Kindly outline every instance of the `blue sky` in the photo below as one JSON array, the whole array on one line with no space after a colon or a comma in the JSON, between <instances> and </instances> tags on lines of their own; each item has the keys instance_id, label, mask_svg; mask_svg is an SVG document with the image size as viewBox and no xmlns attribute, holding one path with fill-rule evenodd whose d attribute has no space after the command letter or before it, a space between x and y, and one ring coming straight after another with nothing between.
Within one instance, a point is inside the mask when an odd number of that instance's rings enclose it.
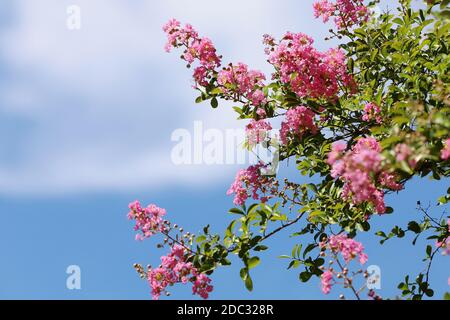
<instances>
[{"instance_id":1,"label":"blue sky","mask_svg":"<svg viewBox=\"0 0 450 320\"><path fill-rule=\"evenodd\" d=\"M137 199L167 208L170 217L190 231L200 230L204 224L211 223L215 231L225 229L231 217L226 214L233 201L224 194L239 166L221 165L174 166L170 160L171 134L177 128L191 129L195 120L202 120L206 128L242 128L229 105L222 105L217 111L194 103L195 93L190 87L190 73L176 55L163 52L165 39L160 27L171 17L193 24L200 32L213 40L226 61L242 61L269 74L260 38L265 32L278 36L287 30L307 33L314 37L319 48L325 49L333 44L322 41L329 27L313 19L311 1L230 1L212 6L210 1L192 1L187 5L177 1L122 1L117 0L75 1L46 0L40 1L10 0L0 7L0 250L2 258L0 266L0 298L128 299L149 299L149 288L136 276L132 263L156 263L163 252L156 250L153 242L135 243L130 223L125 218L128 202ZM238 274L240 265L218 271L213 278L216 289L211 298L286 299L323 298L317 280L305 285L298 281L298 272L285 271L286 262L275 257L289 252L294 242L287 234L271 243L271 252L262 256L264 263L254 271L255 291L250 294L245 291ZM419 261L423 250L411 249L406 240L395 241L380 248L371 233L363 236L371 262L382 268L382 295L391 296L398 292L394 289L405 273L420 271ZM415 201L433 202L446 191L448 180L437 183L424 179L412 182L407 191L387 200L396 210L395 215L377 218L375 225L385 230L397 223L404 224L416 216ZM448 288L449 258L438 257L432 280L439 298ZM71 291L66 288L66 267L73 264L81 266L83 289ZM69 31L66 26L66 8L73 3L81 8L81 31ZM173 290L174 298L193 298L188 287L180 287ZM282 172L302 182L292 168L284 168Z\"/></svg>"}]
</instances>

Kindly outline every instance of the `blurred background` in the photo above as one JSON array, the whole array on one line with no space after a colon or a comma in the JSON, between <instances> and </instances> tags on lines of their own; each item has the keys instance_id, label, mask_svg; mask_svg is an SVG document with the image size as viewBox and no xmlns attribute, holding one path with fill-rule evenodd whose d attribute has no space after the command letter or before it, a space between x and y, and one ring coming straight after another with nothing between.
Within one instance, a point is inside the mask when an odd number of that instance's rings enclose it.
<instances>
[{"instance_id":1,"label":"blurred background","mask_svg":"<svg viewBox=\"0 0 450 320\"><path fill-rule=\"evenodd\" d=\"M225 195L239 165L204 165L176 166L171 162L172 132L179 128L193 129L194 120L202 120L206 129L244 128L245 123L236 121L236 115L229 104L222 104L215 111L206 104L194 104L196 93L192 90L191 73L178 58L180 52L164 53L165 36L160 27L170 18L191 23L203 35L213 40L225 63L242 61L271 75L263 50L262 35L266 33L279 37L286 31L307 33L316 40L316 46L324 50L337 43L323 41L330 27L313 18L312 0L295 1L291 0L278 1L258 0L215 2L203 0L188 1L161 0L155 1L93 0L2 0L0 13L0 299L150 299L149 288L137 275L132 266L134 262L157 264L163 251L157 250L153 241L135 242L132 226L126 219L127 204L136 199L166 208L170 218L194 233L210 222L214 232L224 230L231 218L225 213L233 206L232 198ZM395 215L376 218L373 231L358 238L365 243L370 263L380 266L382 273L382 296L393 296L398 293L396 286L408 274L422 271L423 242L412 248L409 239L395 240L380 247L373 234L377 230L389 230L396 224L404 224L417 217L416 201L434 204L439 196L445 193L449 181L435 182L423 179L414 181L398 196L388 197L387 203L396 209ZM276 257L289 253L295 241L286 234L270 242L271 250L262 256L263 263L253 271L255 291L247 293L239 277L240 262L230 268L219 269L213 276L215 288L212 299L323 299L318 278L304 285L298 279L299 270L286 271L287 262ZM436 298L441 298L448 287L450 259L438 256L430 283L436 290ZM81 290L67 290L66 267L77 264L81 270ZM80 9L80 28L73 30L66 25L70 15L66 10L73 5ZM294 181L303 181L292 162L280 170ZM193 298L187 285L172 290L172 298ZM394 1L383 1L382 9L393 8ZM341 291L336 289L328 298L336 298Z\"/></svg>"}]
</instances>

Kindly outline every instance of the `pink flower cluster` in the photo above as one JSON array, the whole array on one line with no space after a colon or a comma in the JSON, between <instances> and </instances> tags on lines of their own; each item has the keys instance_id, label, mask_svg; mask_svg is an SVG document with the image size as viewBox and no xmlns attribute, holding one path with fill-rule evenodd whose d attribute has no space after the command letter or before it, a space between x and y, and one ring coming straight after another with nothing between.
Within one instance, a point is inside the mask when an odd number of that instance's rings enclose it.
<instances>
[{"instance_id":1,"label":"pink flower cluster","mask_svg":"<svg viewBox=\"0 0 450 320\"><path fill-rule=\"evenodd\" d=\"M415 168L417 164L417 160L414 157L413 152L409 146L406 144L403 143L396 145L395 150L396 155L396 159L398 162L405 161L408 163L411 168Z\"/></svg>"},{"instance_id":2,"label":"pink flower cluster","mask_svg":"<svg viewBox=\"0 0 450 320\"><path fill-rule=\"evenodd\" d=\"M315 2L313 6L314 10L314 16L317 18L322 17L323 22L327 22L330 17L334 17L334 21L337 27L341 29L349 28L355 25L359 25L368 20L369 16L369 12L368 8L364 5L363 0L337 0L333 2L329 0L320 0Z\"/></svg>"},{"instance_id":3,"label":"pink flower cluster","mask_svg":"<svg viewBox=\"0 0 450 320\"><path fill-rule=\"evenodd\" d=\"M265 49L269 56L269 61L276 69L278 73L273 75L275 78L279 77L283 83L290 84L292 91L301 97L334 99L339 91L340 86L349 87L353 90L354 84L353 78L347 72L346 59L342 50L338 49L331 49L325 52L320 52L313 47L313 39L305 34L287 32L278 45L273 41L266 40L270 47Z\"/></svg>"},{"instance_id":4,"label":"pink flower cluster","mask_svg":"<svg viewBox=\"0 0 450 320\"><path fill-rule=\"evenodd\" d=\"M445 142L444 148L441 151L441 159L445 161L449 159L450 159L450 138L448 138Z\"/></svg>"},{"instance_id":5,"label":"pink flower cluster","mask_svg":"<svg viewBox=\"0 0 450 320\"><path fill-rule=\"evenodd\" d=\"M217 55L216 50L211 40L205 37L203 38L199 37L197 32L189 23L182 27L180 22L172 18L168 23L163 26L163 30L167 35L168 40L165 48L167 52L170 52L172 48L185 47L182 57L188 64L190 67L196 60L199 65L194 70L194 78L197 84L204 86L208 84L208 80L215 68L221 66L221 58Z\"/></svg>"},{"instance_id":6,"label":"pink flower cluster","mask_svg":"<svg viewBox=\"0 0 450 320\"><path fill-rule=\"evenodd\" d=\"M354 204L359 204L366 201L372 203L379 214L385 213L386 209L384 201L384 192L380 189L376 187L376 183L382 187L397 191L402 189L403 185L397 183L395 175L384 170L382 166L381 145L373 138L360 138L350 151L344 152L347 146L343 143L338 143L334 144L332 150L328 156L328 162L332 167L331 175L335 178L338 177L345 182L342 195L346 199L352 198Z\"/></svg>"},{"instance_id":7,"label":"pink flower cluster","mask_svg":"<svg viewBox=\"0 0 450 320\"><path fill-rule=\"evenodd\" d=\"M171 252L166 256L161 257L161 265L157 268L148 270L147 279L151 288L151 292L153 299L158 300L162 292L166 292L166 288L177 283L187 284L189 282L193 282L192 292L205 299L207 299L213 288L210 284L211 280L204 274L200 274L194 266L190 262L186 262L185 258L186 254L186 249L180 245L175 244L172 248Z\"/></svg>"},{"instance_id":8,"label":"pink flower cluster","mask_svg":"<svg viewBox=\"0 0 450 320\"><path fill-rule=\"evenodd\" d=\"M189 282L193 283L192 292L206 299L213 288L210 284L211 280L206 275L202 274L194 267L192 263L186 261L187 253L187 249L182 242L175 243L175 241L171 244L171 252L166 256L161 256L161 264L156 268L149 268L147 274L147 279L152 291L153 299L158 299L163 292L167 293L166 288L177 283L181 283L185 284ZM145 208L143 208L138 200L129 204L130 211L127 215L128 219L137 221L133 230L141 232L136 235L136 240L143 240L159 233L169 237L169 232L170 222L163 221L162 217L166 214L166 210L158 207L152 204Z\"/></svg>"},{"instance_id":9,"label":"pink flower cluster","mask_svg":"<svg viewBox=\"0 0 450 320\"><path fill-rule=\"evenodd\" d=\"M358 257L360 264L362 265L366 263L369 257L364 253L364 248L361 243L350 238L345 234L331 235L328 240L320 244L322 249L327 249L334 253L340 253L344 259L347 264L352 260L357 257Z\"/></svg>"},{"instance_id":10,"label":"pink flower cluster","mask_svg":"<svg viewBox=\"0 0 450 320\"><path fill-rule=\"evenodd\" d=\"M322 292L325 294L329 294L331 291L332 286L334 278L333 279L334 275L333 272L329 270L326 270L321 276L321 280Z\"/></svg>"},{"instance_id":11,"label":"pink flower cluster","mask_svg":"<svg viewBox=\"0 0 450 320\"><path fill-rule=\"evenodd\" d=\"M210 285L211 279L204 274L200 274L196 276L192 290L193 290L193 294L196 294L205 299L207 299L209 295L209 293L213 290L213 286Z\"/></svg>"},{"instance_id":12,"label":"pink flower cluster","mask_svg":"<svg viewBox=\"0 0 450 320\"><path fill-rule=\"evenodd\" d=\"M381 110L379 106L373 103L369 103L365 105L364 110L364 114L362 118L363 120L368 122L370 121L374 121L379 124L381 124L382 123Z\"/></svg>"},{"instance_id":13,"label":"pink flower cluster","mask_svg":"<svg viewBox=\"0 0 450 320\"><path fill-rule=\"evenodd\" d=\"M308 108L303 106L299 106L293 109L289 109L286 113L285 118L281 125L280 134L280 138L283 144L287 144L290 137L291 138L296 138L301 139L306 132L310 132L311 134L315 134L319 131L314 121L314 112Z\"/></svg>"},{"instance_id":14,"label":"pink flower cluster","mask_svg":"<svg viewBox=\"0 0 450 320\"><path fill-rule=\"evenodd\" d=\"M270 123L264 120L256 120L252 119L250 123L246 126L246 136L247 142L250 147L253 147L262 142L267 138L267 135L268 131L272 130L272 127Z\"/></svg>"},{"instance_id":15,"label":"pink flower cluster","mask_svg":"<svg viewBox=\"0 0 450 320\"><path fill-rule=\"evenodd\" d=\"M135 201L128 206L130 210L128 214L128 220L135 220L136 223L134 227L134 231L140 231L141 233L136 233L136 239L141 241L152 236L153 235L162 232L165 228L162 217L166 214L166 210L158 207L156 205L152 204L145 208L142 207L139 201Z\"/></svg>"},{"instance_id":16,"label":"pink flower cluster","mask_svg":"<svg viewBox=\"0 0 450 320\"><path fill-rule=\"evenodd\" d=\"M361 265L365 264L368 260L368 256L364 252L364 248L361 243L350 238L345 234L340 234L338 235L332 235L326 240L320 243L321 251L329 250L337 258L337 254L341 254L346 264L349 264L353 259L358 258L359 262ZM331 290L334 280L334 270L330 268L330 269L324 271L324 272L321 276L322 293L329 294Z\"/></svg>"},{"instance_id":17,"label":"pink flower cluster","mask_svg":"<svg viewBox=\"0 0 450 320\"><path fill-rule=\"evenodd\" d=\"M222 86L225 93L232 94L236 93L241 96L242 96L251 101L254 106L260 106L266 99L262 88L264 85L265 75L261 72L257 70L249 70L247 64L239 63L236 65L230 65L222 70L218 74L218 83Z\"/></svg>"},{"instance_id":18,"label":"pink flower cluster","mask_svg":"<svg viewBox=\"0 0 450 320\"><path fill-rule=\"evenodd\" d=\"M239 170L234 181L227 192L227 195L235 194L233 204L240 206L244 205L247 199L251 196L255 200L260 200L263 202L267 202L272 195L264 195L270 190L268 189L273 179L274 178L262 175L261 170L267 166L259 162L258 164L251 166L246 169ZM264 196L259 196L261 192Z\"/></svg>"}]
</instances>

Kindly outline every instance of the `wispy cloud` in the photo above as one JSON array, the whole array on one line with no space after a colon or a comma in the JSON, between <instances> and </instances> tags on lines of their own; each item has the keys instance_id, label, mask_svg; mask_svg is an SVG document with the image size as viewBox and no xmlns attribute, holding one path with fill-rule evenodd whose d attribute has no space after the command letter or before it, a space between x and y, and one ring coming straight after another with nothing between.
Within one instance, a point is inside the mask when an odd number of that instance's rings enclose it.
<instances>
[{"instance_id":1,"label":"wispy cloud","mask_svg":"<svg viewBox=\"0 0 450 320\"><path fill-rule=\"evenodd\" d=\"M192 184L211 183L229 176L236 168L216 166L175 166L170 162L171 132L177 128L191 128L194 120L201 119L211 128L241 128L229 106L212 111L207 105L194 105L195 94L190 87L190 71L185 69L175 53L168 55L163 52L164 36L160 26L171 17L190 22L214 41L227 61L245 61L253 67L269 72L260 42L263 32L279 35L286 30L301 31L312 34L324 34L326 27L314 21L311 8L312 0L297 4L294 0L284 2L255 0L214 3L204 0L185 2L171 0L130 2L117 0L41 1L14 0L9 3L12 9L7 24L1 26L0 83L0 127L8 128L6 140L0 147L0 193L24 194L74 192L98 190L127 190L134 188L159 188L178 183ZM78 32L66 29L66 7L71 4L80 5L82 15L82 28Z\"/></svg>"}]
</instances>

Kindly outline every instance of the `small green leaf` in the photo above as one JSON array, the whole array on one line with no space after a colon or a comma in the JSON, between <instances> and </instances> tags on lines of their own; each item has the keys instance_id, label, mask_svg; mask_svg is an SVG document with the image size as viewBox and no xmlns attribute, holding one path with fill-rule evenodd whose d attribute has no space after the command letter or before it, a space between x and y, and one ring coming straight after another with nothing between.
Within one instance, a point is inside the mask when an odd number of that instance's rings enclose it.
<instances>
[{"instance_id":1,"label":"small green leaf","mask_svg":"<svg viewBox=\"0 0 450 320\"><path fill-rule=\"evenodd\" d=\"M253 292L253 282L251 277L249 276L251 275L247 275L246 279L245 280L245 286L247 290L251 292L252 290Z\"/></svg>"},{"instance_id":2,"label":"small green leaf","mask_svg":"<svg viewBox=\"0 0 450 320\"><path fill-rule=\"evenodd\" d=\"M241 210L237 208L233 208L229 210L229 213L234 214L245 215L245 213Z\"/></svg>"},{"instance_id":3,"label":"small green leaf","mask_svg":"<svg viewBox=\"0 0 450 320\"><path fill-rule=\"evenodd\" d=\"M264 251L268 249L268 247L264 245L259 245L255 247L254 250L255 251Z\"/></svg>"},{"instance_id":4,"label":"small green leaf","mask_svg":"<svg viewBox=\"0 0 450 320\"><path fill-rule=\"evenodd\" d=\"M312 274L306 271L303 272L299 274L299 278L301 282L308 282L312 276Z\"/></svg>"},{"instance_id":5,"label":"small green leaf","mask_svg":"<svg viewBox=\"0 0 450 320\"><path fill-rule=\"evenodd\" d=\"M213 97L211 100L211 104L212 108L217 108L218 106L218 101L216 97Z\"/></svg>"},{"instance_id":6,"label":"small green leaf","mask_svg":"<svg viewBox=\"0 0 450 320\"><path fill-rule=\"evenodd\" d=\"M408 230L409 230L417 234L421 232L421 228L419 224L415 221L410 221L408 224Z\"/></svg>"},{"instance_id":7,"label":"small green leaf","mask_svg":"<svg viewBox=\"0 0 450 320\"><path fill-rule=\"evenodd\" d=\"M248 261L248 268L251 269L255 268L256 266L260 264L260 258L255 256L255 257L250 258Z\"/></svg>"}]
</instances>

